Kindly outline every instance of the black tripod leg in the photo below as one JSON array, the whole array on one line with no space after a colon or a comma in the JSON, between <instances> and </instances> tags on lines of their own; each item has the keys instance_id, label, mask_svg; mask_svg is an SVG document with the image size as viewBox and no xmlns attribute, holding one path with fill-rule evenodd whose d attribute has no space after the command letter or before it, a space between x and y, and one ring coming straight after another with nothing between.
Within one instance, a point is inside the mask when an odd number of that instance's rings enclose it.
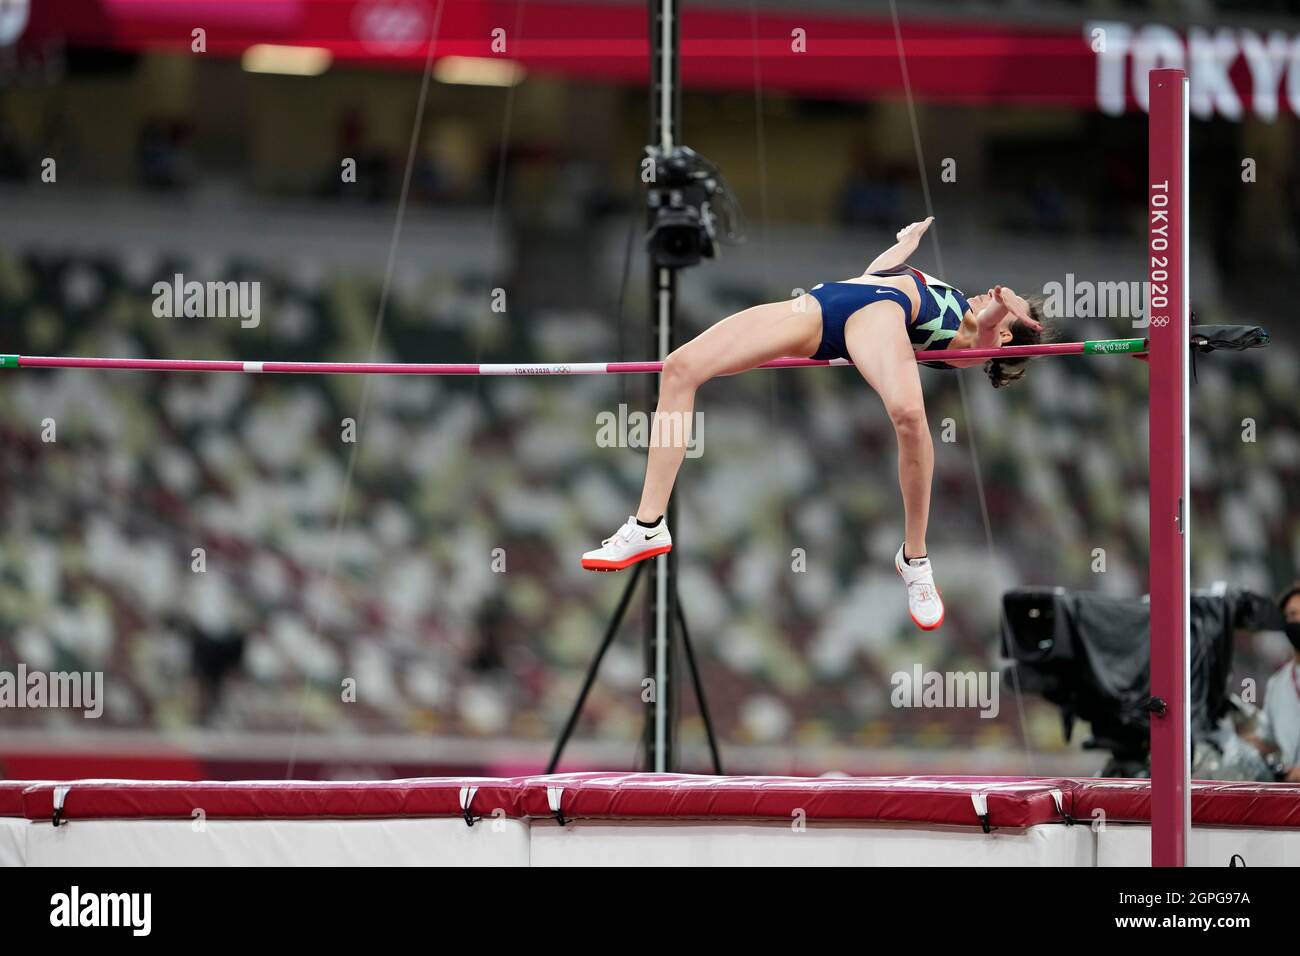
<instances>
[{"instance_id":1,"label":"black tripod leg","mask_svg":"<svg viewBox=\"0 0 1300 956\"><path fill-rule=\"evenodd\" d=\"M609 623L602 642L594 658L589 667L581 690L563 730L557 741L546 770L547 775L555 772L565 747L576 726L586 699L595 681L601 661L614 639L628 607L640 577L648 562L638 563L621 597L614 614Z\"/></svg>"},{"instance_id":2,"label":"black tripod leg","mask_svg":"<svg viewBox=\"0 0 1300 956\"><path fill-rule=\"evenodd\" d=\"M692 647L680 597L676 604L677 618L695 693L704 725L715 774L722 776L723 771L712 722Z\"/></svg>"}]
</instances>

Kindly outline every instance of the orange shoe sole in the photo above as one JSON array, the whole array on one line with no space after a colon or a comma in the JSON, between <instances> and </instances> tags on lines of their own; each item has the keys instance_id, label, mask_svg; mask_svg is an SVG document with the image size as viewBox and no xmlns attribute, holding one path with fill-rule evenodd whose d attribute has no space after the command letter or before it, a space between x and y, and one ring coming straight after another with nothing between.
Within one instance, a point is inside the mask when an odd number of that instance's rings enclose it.
<instances>
[{"instance_id":1,"label":"orange shoe sole","mask_svg":"<svg viewBox=\"0 0 1300 956\"><path fill-rule=\"evenodd\" d=\"M656 548L638 554L621 562L614 562L597 559L581 559L581 565L585 570L612 572L622 570L642 561L670 552L672 548L672 544Z\"/></svg>"},{"instance_id":2,"label":"orange shoe sole","mask_svg":"<svg viewBox=\"0 0 1300 956\"><path fill-rule=\"evenodd\" d=\"M930 625L923 624L912 615L909 608L909 615L917 627L925 631L932 631L937 629L943 624L946 612L946 608L937 621Z\"/></svg>"}]
</instances>

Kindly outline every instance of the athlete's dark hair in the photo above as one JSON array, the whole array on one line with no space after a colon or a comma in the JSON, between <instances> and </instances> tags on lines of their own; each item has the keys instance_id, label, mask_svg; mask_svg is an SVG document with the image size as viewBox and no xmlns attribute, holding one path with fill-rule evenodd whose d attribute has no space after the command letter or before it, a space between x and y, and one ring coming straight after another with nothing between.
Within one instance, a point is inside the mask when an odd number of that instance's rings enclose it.
<instances>
[{"instance_id":1,"label":"athlete's dark hair","mask_svg":"<svg viewBox=\"0 0 1300 956\"><path fill-rule=\"evenodd\" d=\"M1012 337L1008 345L1036 345L1050 339L1050 331L1044 322L1042 309L1043 299L1039 296L1025 297L1032 319L1045 326L1041 332L1018 320L1009 327ZM985 363L984 368L994 388L1002 388L1024 376L1029 358L990 359Z\"/></svg>"}]
</instances>

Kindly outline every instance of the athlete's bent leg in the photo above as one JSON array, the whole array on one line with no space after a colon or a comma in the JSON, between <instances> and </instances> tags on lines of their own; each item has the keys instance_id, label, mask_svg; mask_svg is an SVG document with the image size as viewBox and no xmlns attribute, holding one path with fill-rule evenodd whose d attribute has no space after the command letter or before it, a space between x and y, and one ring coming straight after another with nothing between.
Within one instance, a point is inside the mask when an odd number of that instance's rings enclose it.
<instances>
[{"instance_id":1,"label":"athlete's bent leg","mask_svg":"<svg viewBox=\"0 0 1300 956\"><path fill-rule=\"evenodd\" d=\"M643 491L636 517L643 521L652 521L664 513L689 440L695 394L700 385L715 377L738 373L783 356L810 356L820 345L821 325L820 307L811 295L796 300L767 304L750 308L725 318L667 356L661 381Z\"/></svg>"},{"instance_id":2,"label":"athlete's bent leg","mask_svg":"<svg viewBox=\"0 0 1300 956\"><path fill-rule=\"evenodd\" d=\"M582 566L591 570L619 570L671 549L671 539L663 517L690 440L694 414L695 393L702 384L712 378L748 370L778 357L813 355L821 341L821 314L818 302L806 294L795 300L756 306L727 317L667 356L661 378L659 398L653 424L643 491L637 513L598 549L583 555Z\"/></svg>"}]
</instances>

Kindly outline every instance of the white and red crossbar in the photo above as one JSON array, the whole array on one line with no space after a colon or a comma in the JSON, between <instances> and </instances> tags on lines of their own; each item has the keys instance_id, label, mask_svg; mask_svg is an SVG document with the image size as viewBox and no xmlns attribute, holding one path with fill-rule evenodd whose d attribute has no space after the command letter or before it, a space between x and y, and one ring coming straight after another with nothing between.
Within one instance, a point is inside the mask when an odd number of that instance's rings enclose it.
<instances>
[{"instance_id":1,"label":"white and red crossbar","mask_svg":"<svg viewBox=\"0 0 1300 956\"><path fill-rule=\"evenodd\" d=\"M0 354L0 368L95 369L170 372L233 372L279 374L328 374L464 376L549 376L649 374L662 372L663 363L659 361L640 362L521 364L376 363L372 362L299 362L33 356ZM926 351L915 353L918 361L938 362L969 359L1018 358L1074 354L1145 353L1146 339L1134 338L977 349ZM820 360L801 358L782 358L762 364L759 368L794 368L850 365L844 359Z\"/></svg>"}]
</instances>

